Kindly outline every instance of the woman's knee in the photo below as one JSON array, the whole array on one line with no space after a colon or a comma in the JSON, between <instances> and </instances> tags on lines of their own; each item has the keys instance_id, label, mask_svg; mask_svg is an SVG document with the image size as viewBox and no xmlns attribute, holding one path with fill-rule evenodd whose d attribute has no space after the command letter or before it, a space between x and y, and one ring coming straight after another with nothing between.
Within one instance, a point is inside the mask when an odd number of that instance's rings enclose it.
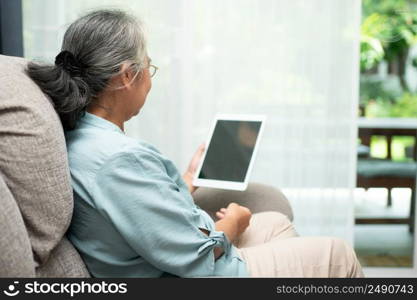
<instances>
[{"instance_id":1,"label":"woman's knee","mask_svg":"<svg viewBox=\"0 0 417 300\"><path fill-rule=\"evenodd\" d=\"M279 212L273 211L264 211L266 212L262 212L254 214L253 217L257 219L257 221L266 223L271 224L278 227L283 226L290 224L292 224L288 217L285 215Z\"/></svg>"},{"instance_id":2,"label":"woman's knee","mask_svg":"<svg viewBox=\"0 0 417 300\"><path fill-rule=\"evenodd\" d=\"M266 211L268 212L263 212L255 214L258 222L257 227L261 226L263 228L270 228L271 234L270 238L286 238L298 236L298 235L292 223L287 216L279 212L271 211Z\"/></svg>"}]
</instances>

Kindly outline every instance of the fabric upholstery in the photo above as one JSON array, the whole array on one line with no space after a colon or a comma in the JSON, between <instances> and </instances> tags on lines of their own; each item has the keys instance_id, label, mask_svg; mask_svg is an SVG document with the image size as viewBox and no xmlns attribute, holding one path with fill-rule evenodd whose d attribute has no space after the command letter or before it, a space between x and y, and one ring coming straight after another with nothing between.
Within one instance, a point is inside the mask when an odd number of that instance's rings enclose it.
<instances>
[{"instance_id":1,"label":"fabric upholstery","mask_svg":"<svg viewBox=\"0 0 417 300\"><path fill-rule=\"evenodd\" d=\"M36 277L55 277L59 278L68 277L74 278L75 277L79 278L80 277L84 278L86 277L90 277L88 270L84 263L79 263L83 261L82 260L79 254L65 236L60 242L57 247L53 250L47 262L36 270Z\"/></svg>"},{"instance_id":2,"label":"fabric upholstery","mask_svg":"<svg viewBox=\"0 0 417 300\"><path fill-rule=\"evenodd\" d=\"M258 183L250 183L246 191L234 191L201 187L194 192L193 196L195 201L203 210L207 211L212 218L215 219L215 212L222 207L226 207L229 203L234 202L247 207L254 213L269 211L273 211L280 212L285 215L291 220L293 219L293 213L290 205L284 194L279 190L271 186Z\"/></svg>"},{"instance_id":3,"label":"fabric upholstery","mask_svg":"<svg viewBox=\"0 0 417 300\"><path fill-rule=\"evenodd\" d=\"M64 135L58 115L56 114L50 101L24 72L26 63L25 59L4 56L0 55L0 169L3 174L3 178L19 208L29 236L35 262L35 267L44 265L65 234L71 219L73 207L73 200ZM82 268L83 263L78 261Z\"/></svg>"},{"instance_id":4,"label":"fabric upholstery","mask_svg":"<svg viewBox=\"0 0 417 300\"><path fill-rule=\"evenodd\" d=\"M30 242L28 236L23 220L18 207L11 193L7 187L0 172L0 222L1 226L0 243L0 277L34 277L35 275L34 264Z\"/></svg>"}]
</instances>

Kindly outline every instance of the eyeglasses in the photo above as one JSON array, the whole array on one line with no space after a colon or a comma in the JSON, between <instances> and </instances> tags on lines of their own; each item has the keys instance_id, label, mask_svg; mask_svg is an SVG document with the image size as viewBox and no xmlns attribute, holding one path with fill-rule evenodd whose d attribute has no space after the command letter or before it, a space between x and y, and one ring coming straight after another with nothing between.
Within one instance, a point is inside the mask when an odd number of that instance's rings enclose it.
<instances>
[{"instance_id":1,"label":"eyeglasses","mask_svg":"<svg viewBox=\"0 0 417 300\"><path fill-rule=\"evenodd\" d=\"M145 67L145 69L147 68L149 70L150 77L153 77L158 69L158 67L152 64L148 64L148 65L149 66ZM130 66L139 66L139 64L135 63Z\"/></svg>"},{"instance_id":2,"label":"eyeglasses","mask_svg":"<svg viewBox=\"0 0 417 300\"><path fill-rule=\"evenodd\" d=\"M150 64L149 65L148 70L149 68L150 77L153 77L158 69L159 68L154 65Z\"/></svg>"}]
</instances>

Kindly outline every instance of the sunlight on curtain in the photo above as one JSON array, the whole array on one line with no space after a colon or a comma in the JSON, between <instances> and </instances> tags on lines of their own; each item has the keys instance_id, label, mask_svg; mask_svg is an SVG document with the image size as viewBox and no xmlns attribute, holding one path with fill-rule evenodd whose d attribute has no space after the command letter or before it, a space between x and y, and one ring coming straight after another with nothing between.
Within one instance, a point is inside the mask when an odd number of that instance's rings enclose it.
<instances>
[{"instance_id":1,"label":"sunlight on curtain","mask_svg":"<svg viewBox=\"0 0 417 300\"><path fill-rule=\"evenodd\" d=\"M147 0L139 1L105 1L101 0L45 1L24 0L25 55L29 58L43 58L51 61L59 51L62 36L67 24L89 9L101 7L118 7L127 9L143 19L148 30L149 52L154 64L160 68L153 81L153 88L140 115L127 123L127 134L144 139L154 144L183 171L199 143L205 140L211 121L216 113L254 113L267 115L267 122L251 180L283 188L293 207L297 229L303 235L332 235L352 240L353 222L353 190L355 183L356 112L358 95L358 68L360 9L360 0L332 0L192 1Z\"/></svg>"}]
</instances>

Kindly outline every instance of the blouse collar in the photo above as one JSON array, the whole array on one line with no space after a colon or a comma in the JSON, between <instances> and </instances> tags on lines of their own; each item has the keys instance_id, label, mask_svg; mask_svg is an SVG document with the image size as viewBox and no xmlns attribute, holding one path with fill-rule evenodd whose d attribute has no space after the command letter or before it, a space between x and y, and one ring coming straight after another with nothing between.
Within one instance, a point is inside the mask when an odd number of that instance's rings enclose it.
<instances>
[{"instance_id":1,"label":"blouse collar","mask_svg":"<svg viewBox=\"0 0 417 300\"><path fill-rule=\"evenodd\" d=\"M119 132L123 134L124 134L120 127L119 127L115 124L105 119L85 111L85 114L78 120L82 123L87 124L92 126L115 131Z\"/></svg>"}]
</instances>

